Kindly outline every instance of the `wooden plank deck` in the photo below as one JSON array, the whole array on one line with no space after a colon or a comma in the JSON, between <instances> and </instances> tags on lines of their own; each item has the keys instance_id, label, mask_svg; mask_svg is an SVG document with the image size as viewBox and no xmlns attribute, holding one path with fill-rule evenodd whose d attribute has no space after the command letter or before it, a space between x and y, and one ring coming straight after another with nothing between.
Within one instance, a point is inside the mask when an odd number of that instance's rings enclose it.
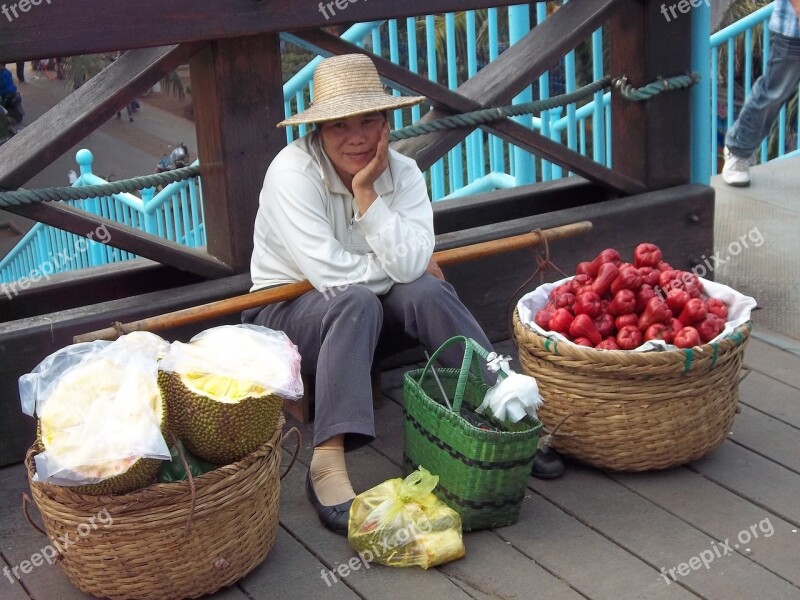
<instances>
[{"instance_id":1,"label":"wooden plank deck","mask_svg":"<svg viewBox=\"0 0 800 600\"><path fill-rule=\"evenodd\" d=\"M283 482L278 540L264 562L238 584L209 597L218 600L245 600L313 598L388 600L422 596L441 599L540 598L567 599L800 598L800 408L800 357L753 338L746 352L745 366L753 371L741 385L741 409L728 440L714 453L688 465L662 472L631 474L603 472L571 462L564 477L550 481L530 479L519 522L509 527L465 534L466 558L434 569L394 569L372 564L341 577L330 573L355 555L344 539L322 528L304 494L304 481L310 456L311 426L300 426L304 438L298 461ZM378 440L349 456L350 473L358 491L400 474L402 447L402 376L409 366L384 372L384 399L376 410ZM46 540L24 521L19 497L28 486L21 464L0 469L0 522L2 567L13 568L46 545ZM0 597L4 600L82 600L89 597L74 589L59 568L44 563L12 584L8 577L0 578ZM512 341L505 341L497 349L516 355Z\"/></svg>"}]
</instances>

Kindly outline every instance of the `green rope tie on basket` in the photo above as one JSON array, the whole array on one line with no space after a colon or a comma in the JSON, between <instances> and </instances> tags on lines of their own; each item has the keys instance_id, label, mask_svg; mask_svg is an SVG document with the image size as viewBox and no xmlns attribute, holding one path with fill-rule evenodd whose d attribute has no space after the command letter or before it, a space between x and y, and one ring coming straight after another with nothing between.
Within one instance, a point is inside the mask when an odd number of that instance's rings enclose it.
<instances>
[{"instance_id":1,"label":"green rope tie on basket","mask_svg":"<svg viewBox=\"0 0 800 600\"><path fill-rule=\"evenodd\" d=\"M745 337L743 333L737 329L732 332L729 337L737 346L744 342Z\"/></svg>"},{"instance_id":2,"label":"green rope tie on basket","mask_svg":"<svg viewBox=\"0 0 800 600\"><path fill-rule=\"evenodd\" d=\"M112 195L125 192L130 193L137 192L142 189L164 185L191 178L200 175L200 165L191 165L167 172L148 175L96 185L57 187L32 190L21 190L0 192L0 208L46 201L79 200Z\"/></svg>"},{"instance_id":3,"label":"green rope tie on basket","mask_svg":"<svg viewBox=\"0 0 800 600\"><path fill-rule=\"evenodd\" d=\"M710 367L708 367L713 369L717 361L718 357L719 349L718 344L719 343L715 342L710 345L713 347L713 352Z\"/></svg>"},{"instance_id":4,"label":"green rope tie on basket","mask_svg":"<svg viewBox=\"0 0 800 600\"><path fill-rule=\"evenodd\" d=\"M688 373L691 369L691 366L694 358L694 354L692 349L686 349L684 350L686 357L684 368L684 374Z\"/></svg>"},{"instance_id":5,"label":"green rope tie on basket","mask_svg":"<svg viewBox=\"0 0 800 600\"><path fill-rule=\"evenodd\" d=\"M558 340L550 338L545 338L545 350L554 354L559 355L558 348ZM550 345L552 341L553 346L551 351Z\"/></svg>"}]
</instances>

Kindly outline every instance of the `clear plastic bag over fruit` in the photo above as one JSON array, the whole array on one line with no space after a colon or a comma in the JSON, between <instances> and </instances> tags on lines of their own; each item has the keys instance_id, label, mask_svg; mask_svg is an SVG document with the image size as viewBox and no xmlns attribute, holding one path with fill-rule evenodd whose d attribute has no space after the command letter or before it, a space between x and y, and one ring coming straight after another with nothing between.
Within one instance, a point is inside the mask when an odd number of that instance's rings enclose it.
<instances>
[{"instance_id":1,"label":"clear plastic bag over fruit","mask_svg":"<svg viewBox=\"0 0 800 600\"><path fill-rule=\"evenodd\" d=\"M19 378L19 389L23 413L39 417L39 434L44 451L35 456L36 480L71 486L96 483L125 472L141 458L169 459L170 455L162 430L165 423L165 407L156 383L157 363L169 346L166 341L151 333L135 332L121 337L114 342L100 341L70 345L48 356L31 372Z\"/></svg>"},{"instance_id":2,"label":"clear plastic bag over fruit","mask_svg":"<svg viewBox=\"0 0 800 600\"><path fill-rule=\"evenodd\" d=\"M300 372L300 356L297 348L284 332L249 324L220 326L208 329L194 336L189 343L173 342L166 356L159 366L162 371L179 373L187 386L197 392L222 402L236 402L242 398L275 394L283 398L295 400L303 396L303 387Z\"/></svg>"},{"instance_id":3,"label":"clear plastic bag over fruit","mask_svg":"<svg viewBox=\"0 0 800 600\"><path fill-rule=\"evenodd\" d=\"M357 551L363 560L396 567L420 566L425 569L463 557L465 552L462 536L462 525L460 515L445 504L432 493L439 478L421 467L403 479L391 479L357 496L354 500L350 512L348 538L351 547Z\"/></svg>"}]
</instances>

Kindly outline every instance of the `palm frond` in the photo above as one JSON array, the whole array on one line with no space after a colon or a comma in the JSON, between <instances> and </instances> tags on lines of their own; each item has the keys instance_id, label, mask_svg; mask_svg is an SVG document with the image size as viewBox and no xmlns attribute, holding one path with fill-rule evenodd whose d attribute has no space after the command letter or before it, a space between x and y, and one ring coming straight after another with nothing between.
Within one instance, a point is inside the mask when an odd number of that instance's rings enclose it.
<instances>
[{"instance_id":1,"label":"palm frond","mask_svg":"<svg viewBox=\"0 0 800 600\"><path fill-rule=\"evenodd\" d=\"M65 74L65 84L75 90L100 72L114 61L114 55L107 54L100 54L74 56L63 59ZM185 97L186 90L177 71L173 71L160 80L161 87L164 91L173 95L182 101Z\"/></svg>"}]
</instances>

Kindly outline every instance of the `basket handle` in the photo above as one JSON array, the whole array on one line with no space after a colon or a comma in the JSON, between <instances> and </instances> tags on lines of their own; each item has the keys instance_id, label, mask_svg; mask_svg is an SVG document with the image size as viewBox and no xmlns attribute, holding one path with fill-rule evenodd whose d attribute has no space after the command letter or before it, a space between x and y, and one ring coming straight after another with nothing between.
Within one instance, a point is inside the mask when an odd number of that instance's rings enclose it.
<instances>
[{"instance_id":1,"label":"basket handle","mask_svg":"<svg viewBox=\"0 0 800 600\"><path fill-rule=\"evenodd\" d=\"M33 521L30 515L29 510L29 506L31 502L30 498L27 493L24 492L21 494L22 498L22 502L23 514L27 522L37 531L46 537L47 537L47 533Z\"/></svg>"},{"instance_id":2,"label":"basket handle","mask_svg":"<svg viewBox=\"0 0 800 600\"><path fill-rule=\"evenodd\" d=\"M457 343L464 343L465 347L464 355L457 382L456 390L452 410L455 413L459 413L470 369L482 383L484 380L480 368L477 363L472 360L475 353L479 354L482 358L487 359L490 354L474 340L465 336L458 335L451 338L444 342L431 356L423 369L418 382L421 387L425 376L432 367L434 361L444 350ZM505 374L499 371L500 377L505 377Z\"/></svg>"},{"instance_id":3,"label":"basket handle","mask_svg":"<svg viewBox=\"0 0 800 600\"><path fill-rule=\"evenodd\" d=\"M184 528L184 536L188 536L192 526L196 505L196 489L193 476L186 457L179 444L175 435L171 430L167 430L168 435L172 443L175 447L179 455L182 465L187 476L188 483L190 488L191 498L190 513Z\"/></svg>"},{"instance_id":4,"label":"basket handle","mask_svg":"<svg viewBox=\"0 0 800 600\"><path fill-rule=\"evenodd\" d=\"M283 436L284 440L290 434L294 433L297 439L297 442L293 454L292 458L289 464L286 468L282 475L279 476L281 481L289 472L292 468L297 458L301 444L301 433L297 427L293 427Z\"/></svg>"}]
</instances>

